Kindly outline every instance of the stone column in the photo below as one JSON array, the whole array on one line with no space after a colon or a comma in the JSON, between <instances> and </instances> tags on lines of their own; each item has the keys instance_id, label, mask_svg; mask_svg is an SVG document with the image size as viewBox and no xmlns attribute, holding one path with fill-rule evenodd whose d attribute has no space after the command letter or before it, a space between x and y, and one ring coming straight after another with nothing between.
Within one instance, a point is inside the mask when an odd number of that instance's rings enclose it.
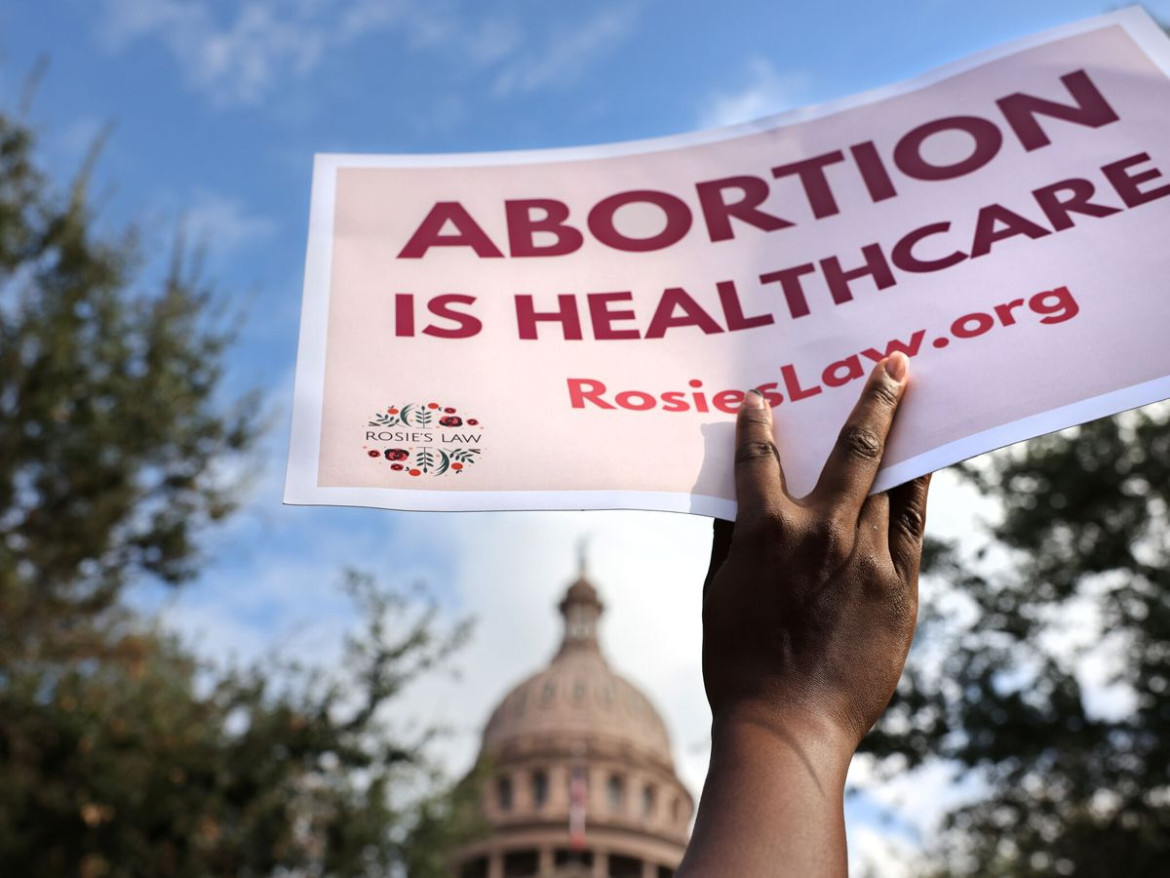
<instances>
[{"instance_id":1,"label":"stone column","mask_svg":"<svg viewBox=\"0 0 1170 878\"><path fill-rule=\"evenodd\" d=\"M490 854L488 864L488 870L487 874L488 878L503 878L504 873L503 864L503 854L497 851Z\"/></svg>"},{"instance_id":2,"label":"stone column","mask_svg":"<svg viewBox=\"0 0 1170 878\"><path fill-rule=\"evenodd\" d=\"M643 860L642 867L642 878L657 878L657 867L655 863L649 860Z\"/></svg>"},{"instance_id":3,"label":"stone column","mask_svg":"<svg viewBox=\"0 0 1170 878\"><path fill-rule=\"evenodd\" d=\"M554 851L551 846L542 846L539 850L539 858L538 875L541 878L549 878L553 875L555 867Z\"/></svg>"},{"instance_id":4,"label":"stone column","mask_svg":"<svg viewBox=\"0 0 1170 878\"><path fill-rule=\"evenodd\" d=\"M531 813L533 803L531 793L531 772L526 770L512 772L513 792L513 810L519 814L526 815Z\"/></svg>"},{"instance_id":5,"label":"stone column","mask_svg":"<svg viewBox=\"0 0 1170 878\"><path fill-rule=\"evenodd\" d=\"M593 878L609 878L609 873L608 852L599 850L595 850L594 855L592 871Z\"/></svg>"}]
</instances>

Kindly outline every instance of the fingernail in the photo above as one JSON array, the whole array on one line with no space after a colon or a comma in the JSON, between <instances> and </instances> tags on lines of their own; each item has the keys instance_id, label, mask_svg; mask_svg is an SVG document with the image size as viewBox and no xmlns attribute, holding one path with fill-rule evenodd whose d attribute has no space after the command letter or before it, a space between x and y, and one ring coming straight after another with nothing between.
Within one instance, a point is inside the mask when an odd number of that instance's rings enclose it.
<instances>
[{"instance_id":1,"label":"fingernail","mask_svg":"<svg viewBox=\"0 0 1170 878\"><path fill-rule=\"evenodd\" d=\"M899 384L905 379L908 369L908 359L904 353L896 352L887 357L885 368L888 375Z\"/></svg>"},{"instance_id":2,"label":"fingernail","mask_svg":"<svg viewBox=\"0 0 1170 878\"><path fill-rule=\"evenodd\" d=\"M752 388L746 392L744 402L745 408L762 409L765 407L766 401L763 395L758 389Z\"/></svg>"}]
</instances>

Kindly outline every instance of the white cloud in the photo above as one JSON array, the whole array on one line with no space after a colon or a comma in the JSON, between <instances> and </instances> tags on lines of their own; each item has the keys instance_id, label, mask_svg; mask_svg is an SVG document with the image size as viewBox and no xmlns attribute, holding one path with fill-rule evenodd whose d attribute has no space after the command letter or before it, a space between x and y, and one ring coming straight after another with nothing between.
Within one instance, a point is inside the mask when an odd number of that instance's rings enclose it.
<instances>
[{"instance_id":1,"label":"white cloud","mask_svg":"<svg viewBox=\"0 0 1170 878\"><path fill-rule=\"evenodd\" d=\"M603 9L572 28L563 28L527 52L522 52L527 35L515 20L502 14L474 17L473 10L458 2L411 3L406 0L250 0L225 6L205 0L102 0L101 37L110 51L120 51L132 43L151 39L160 41L175 60L189 85L223 106L258 104L281 84L310 75L331 54L376 35L398 35L408 50L441 53L447 64L452 57L478 71L490 70L491 91L499 98L573 84L598 59L631 34L637 15L636 3ZM449 120L449 106L440 115Z\"/></svg>"},{"instance_id":2,"label":"white cloud","mask_svg":"<svg viewBox=\"0 0 1170 878\"><path fill-rule=\"evenodd\" d=\"M808 91L809 77L804 73L779 73L767 59L756 57L748 62L748 83L737 90L717 92L710 96L701 109L698 118L699 126L703 128L728 126L761 118L796 106Z\"/></svg>"},{"instance_id":3,"label":"white cloud","mask_svg":"<svg viewBox=\"0 0 1170 878\"><path fill-rule=\"evenodd\" d=\"M182 224L189 242L196 247L205 247L214 258L223 260L252 245L270 238L277 231L277 223L270 218L249 212L241 200L202 189L196 194L189 208L184 211Z\"/></svg>"},{"instance_id":4,"label":"white cloud","mask_svg":"<svg viewBox=\"0 0 1170 878\"><path fill-rule=\"evenodd\" d=\"M202 0L102 0L101 36L109 49L117 51L138 40L159 39L175 59L188 83L220 105L256 104L283 82L303 77L318 68L327 55L377 33L400 33L411 48L439 48L480 67L498 62L516 49L523 35L513 22L491 19L475 23L449 3L416 4L401 0L250 0L225 6Z\"/></svg>"},{"instance_id":5,"label":"white cloud","mask_svg":"<svg viewBox=\"0 0 1170 878\"><path fill-rule=\"evenodd\" d=\"M635 24L636 12L631 6L603 10L587 21L550 39L534 53L517 59L498 73L493 86L493 93L498 97L529 93L549 87L564 86L576 81L595 60L629 36Z\"/></svg>"},{"instance_id":6,"label":"white cloud","mask_svg":"<svg viewBox=\"0 0 1170 878\"><path fill-rule=\"evenodd\" d=\"M919 868L921 855L916 845L905 837L881 832L871 826L859 826L850 829L848 836L849 850L849 873L860 878L913 878L921 873Z\"/></svg>"},{"instance_id":7,"label":"white cloud","mask_svg":"<svg viewBox=\"0 0 1170 878\"><path fill-rule=\"evenodd\" d=\"M701 589L709 552L710 520L694 516L636 512L429 514L397 514L374 510L341 510L280 507L279 500L284 451L273 448L269 470L245 513L233 524L230 542L247 557L243 565L209 571L202 582L184 591L167 612L167 619L211 655L257 656L277 642L295 646L301 653L327 663L337 661L341 629L353 619L332 587L346 564L379 572L384 582L402 585L424 578L456 600L447 618L471 614L477 621L474 639L454 660L461 676L431 675L405 691L394 705L394 717L450 727L454 734L438 741L434 753L455 775L468 767L478 751L480 731L491 710L511 687L549 662L562 633L555 606L576 574L577 540L590 536L589 571L608 608L602 622L602 645L612 666L642 689L660 709L671 731L678 773L697 798L707 770L710 718L701 679ZM942 809L970 798L980 790L970 778L959 782L946 765L933 765L886 783L875 778L869 761L857 759L849 778L868 804L850 819L851 860L871 864L874 876L901 878L910 852L933 832ZM931 521L957 531L970 527L971 507L952 479L937 482ZM876 809L892 818L890 828L865 816ZM282 546L297 546L286 558Z\"/></svg>"},{"instance_id":8,"label":"white cloud","mask_svg":"<svg viewBox=\"0 0 1170 878\"><path fill-rule=\"evenodd\" d=\"M399 24L406 13L406 3L383 0L357 0L345 6L338 19L338 33L343 40L362 36Z\"/></svg>"},{"instance_id":9,"label":"white cloud","mask_svg":"<svg viewBox=\"0 0 1170 878\"><path fill-rule=\"evenodd\" d=\"M697 799L708 768L710 715L701 680L701 591L709 556L711 520L691 515L627 512L404 515L396 538L406 545L450 545L457 553L453 582L463 610L478 619L475 639L460 656L461 681L431 680L408 695L401 710L429 716L459 729L459 735L444 745L443 757L454 772L467 768L476 753L479 731L492 708L513 685L548 662L560 638L560 620L555 607L575 573L578 539L589 536L589 572L607 606L601 627L602 645L614 669L638 685L661 710L671 732L678 772ZM875 780L871 766L861 760L849 779L910 829L929 835L943 806L969 800L978 789L970 779L957 783L953 770L941 765L910 773L890 784ZM977 504L971 502L973 490L947 473L935 481L931 512L932 534L947 537L970 532Z\"/></svg>"},{"instance_id":10,"label":"white cloud","mask_svg":"<svg viewBox=\"0 0 1170 878\"><path fill-rule=\"evenodd\" d=\"M957 765L938 760L929 760L915 769L888 778L877 771L875 759L867 755L856 756L850 766L848 784L867 798L871 804L886 812L891 824L899 826L905 835L916 837L920 841L931 836L939 829L942 817L949 811L977 800L987 791L987 783L975 772L965 772Z\"/></svg>"},{"instance_id":11,"label":"white cloud","mask_svg":"<svg viewBox=\"0 0 1170 878\"><path fill-rule=\"evenodd\" d=\"M165 622L210 657L252 659L281 644L295 644L299 652L328 666L338 661L342 630L353 618L333 586L346 565L377 572L384 584L401 586L422 580L456 599L447 620L470 615L476 620L475 636L453 662L460 675L433 674L406 690L394 703L394 716L452 728L454 735L439 740L433 753L455 774L469 767L478 750L480 732L492 708L512 686L550 661L562 631L556 605L576 574L577 540L590 536L589 568L607 606L601 633L603 648L613 667L640 687L660 709L671 730L679 773L697 797L706 769L709 714L702 686L700 602L712 524L706 518L658 513L511 513L400 515L371 510L339 510L280 507L280 461L274 462L246 508L210 548L214 554L243 551L244 561L210 568L200 582L180 592L164 609ZM287 558L282 547L292 542L299 547Z\"/></svg>"},{"instance_id":12,"label":"white cloud","mask_svg":"<svg viewBox=\"0 0 1170 878\"><path fill-rule=\"evenodd\" d=\"M467 43L466 49L473 61L484 66L499 62L514 54L523 43L523 35L521 29L513 22L494 20L489 19L481 24L478 31L473 32Z\"/></svg>"},{"instance_id":13,"label":"white cloud","mask_svg":"<svg viewBox=\"0 0 1170 878\"><path fill-rule=\"evenodd\" d=\"M325 35L306 14L307 4L292 5L274 0L253 0L237 5L234 20L224 23L217 20L208 4L175 0L106 0L103 34L111 48L119 49L136 40L153 36L161 39L179 64L189 83L224 104L256 103L282 75L305 73L317 64L325 47Z\"/></svg>"},{"instance_id":14,"label":"white cloud","mask_svg":"<svg viewBox=\"0 0 1170 878\"><path fill-rule=\"evenodd\" d=\"M458 548L455 582L463 610L478 619L475 639L457 661L464 673L459 681L433 680L409 693L401 708L452 725L459 733L444 745L443 756L454 772L468 767L478 748L480 730L493 707L513 685L548 662L559 642L561 621L555 608L576 571L577 539L590 536L589 572L607 606L601 628L602 646L613 667L645 691L662 711L671 730L680 774L696 794L705 774L709 715L700 679L700 601L709 545L710 521L690 516L631 512L625 513L492 514L407 518L403 538L406 544L444 532L440 540Z\"/></svg>"}]
</instances>

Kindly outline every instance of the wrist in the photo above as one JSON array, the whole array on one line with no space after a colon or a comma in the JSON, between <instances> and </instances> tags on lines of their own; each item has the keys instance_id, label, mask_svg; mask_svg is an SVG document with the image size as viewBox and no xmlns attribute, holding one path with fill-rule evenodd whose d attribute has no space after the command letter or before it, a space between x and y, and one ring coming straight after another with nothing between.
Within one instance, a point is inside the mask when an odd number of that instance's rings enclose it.
<instances>
[{"instance_id":1,"label":"wrist","mask_svg":"<svg viewBox=\"0 0 1170 878\"><path fill-rule=\"evenodd\" d=\"M710 766L688 852L677 874L689 878L732 875L817 876L845 876L847 872L844 814L845 778L853 748L845 736L814 717L776 716L769 706L739 703L733 708L719 711L713 722Z\"/></svg>"},{"instance_id":2,"label":"wrist","mask_svg":"<svg viewBox=\"0 0 1170 878\"><path fill-rule=\"evenodd\" d=\"M780 708L748 702L726 707L714 713L712 723L712 752L723 750L738 754L745 750L753 754L786 751L797 755L822 782L827 780L843 788L848 768L858 744L855 734L834 721L828 714L789 707Z\"/></svg>"}]
</instances>

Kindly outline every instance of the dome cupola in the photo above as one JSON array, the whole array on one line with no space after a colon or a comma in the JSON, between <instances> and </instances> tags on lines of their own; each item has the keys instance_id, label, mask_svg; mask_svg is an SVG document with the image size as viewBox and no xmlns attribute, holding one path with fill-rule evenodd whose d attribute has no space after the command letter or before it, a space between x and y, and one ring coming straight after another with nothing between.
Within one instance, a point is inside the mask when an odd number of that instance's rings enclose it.
<instances>
[{"instance_id":1,"label":"dome cupola","mask_svg":"<svg viewBox=\"0 0 1170 878\"><path fill-rule=\"evenodd\" d=\"M599 652L598 625L604 606L599 597L596 589L587 577L587 563L582 553L578 578L569 587L558 607L564 621L563 639L559 655L567 650L575 648L584 648Z\"/></svg>"}]
</instances>

